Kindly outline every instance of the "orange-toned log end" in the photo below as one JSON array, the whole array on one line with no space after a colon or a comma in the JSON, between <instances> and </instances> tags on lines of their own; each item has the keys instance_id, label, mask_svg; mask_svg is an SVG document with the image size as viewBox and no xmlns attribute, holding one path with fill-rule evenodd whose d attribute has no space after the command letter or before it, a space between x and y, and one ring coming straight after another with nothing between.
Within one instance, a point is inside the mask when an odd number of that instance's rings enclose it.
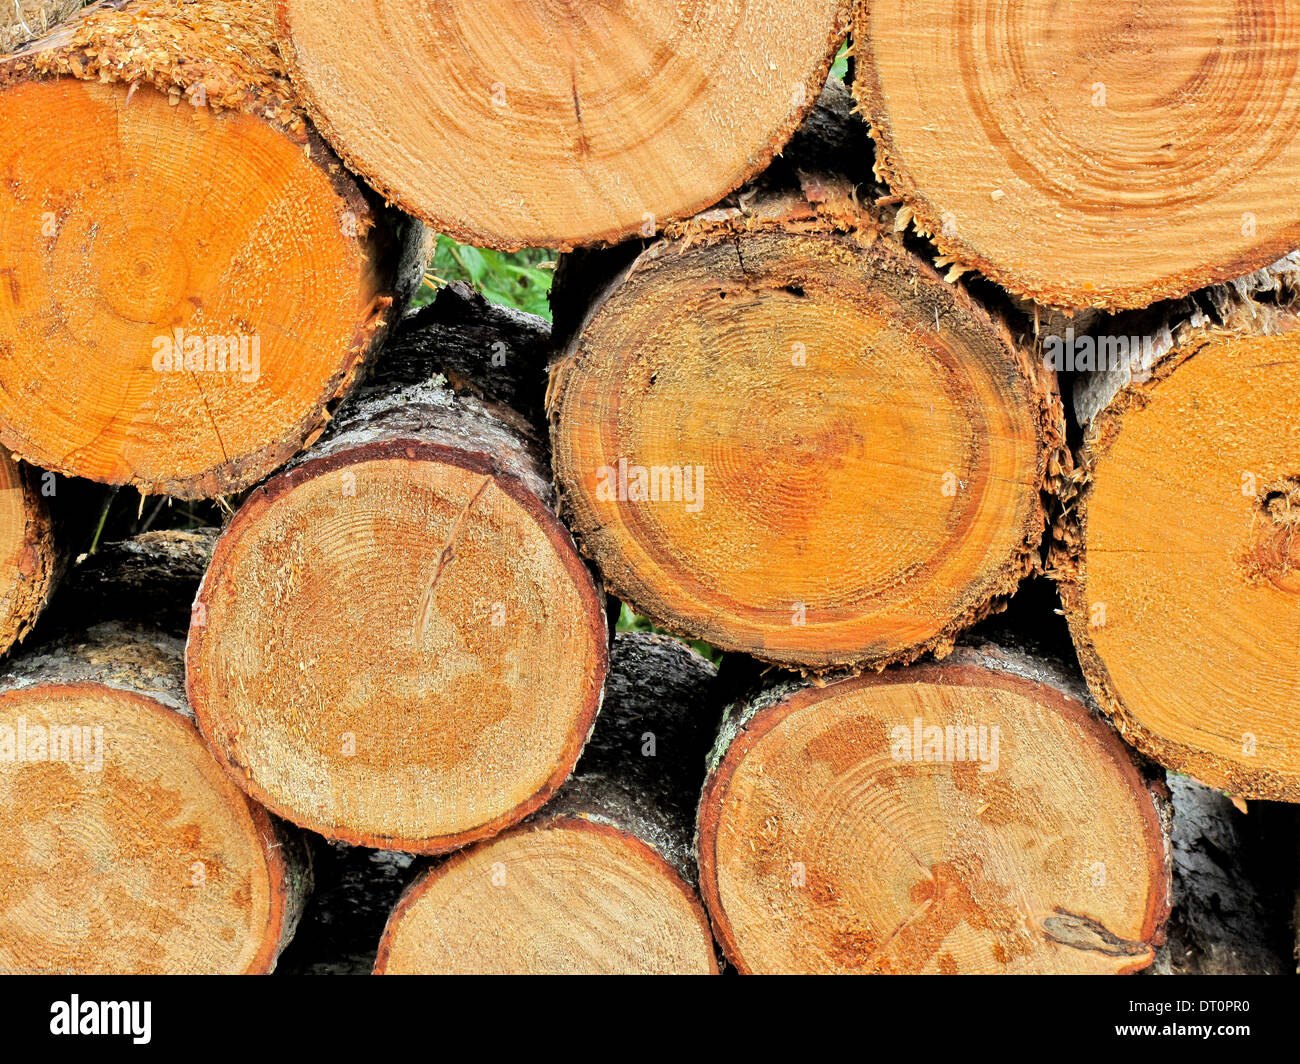
<instances>
[{"instance_id":1,"label":"orange-toned log end","mask_svg":"<svg viewBox=\"0 0 1300 1064\"><path fill-rule=\"evenodd\" d=\"M351 447L296 467L251 496L220 541L198 597L200 609L188 646L189 692L201 726L218 756L253 796L280 815L333 839L410 852L442 852L497 832L538 808L568 776L589 734L598 707L608 659L606 622L599 594L556 515L531 492L482 453L408 439Z\"/></svg>"},{"instance_id":2,"label":"orange-toned log end","mask_svg":"<svg viewBox=\"0 0 1300 1064\"><path fill-rule=\"evenodd\" d=\"M519 827L429 869L408 889L390 917L380 946L375 974L717 974L718 968L707 917L695 893L664 858L639 839L605 823L577 817L558 817Z\"/></svg>"},{"instance_id":3,"label":"orange-toned log end","mask_svg":"<svg viewBox=\"0 0 1300 1064\"><path fill-rule=\"evenodd\" d=\"M1137 308L1263 267L1300 245L1300 136L1300 13L1287 4L1208 0L1095 4L1026 0L954 4L949 0L860 0L855 23L856 93L878 143L877 169L944 253L1018 293L1052 305Z\"/></svg>"},{"instance_id":4,"label":"orange-toned log end","mask_svg":"<svg viewBox=\"0 0 1300 1064\"><path fill-rule=\"evenodd\" d=\"M149 698L102 684L41 684L0 694L0 971L15 973L264 973L271 969L295 912L292 875L268 815L253 805L212 758L190 720Z\"/></svg>"},{"instance_id":5,"label":"orange-toned log end","mask_svg":"<svg viewBox=\"0 0 1300 1064\"><path fill-rule=\"evenodd\" d=\"M284 463L325 423L330 405L349 386L379 333L392 300L398 237L316 136L285 133L260 117L170 101L153 88L63 79L4 78L0 74L0 442L42 468L150 492L197 498L242 490Z\"/></svg>"},{"instance_id":6,"label":"orange-toned log end","mask_svg":"<svg viewBox=\"0 0 1300 1064\"><path fill-rule=\"evenodd\" d=\"M477 245L507 248L538 246L565 248L651 234L664 223L710 206L764 168L816 101L849 21L848 0L699 0L687 6L652 0L581 4L551 0L450 0L416 5L404 0L278 0L277 11L282 54L317 126L345 160L394 202L436 229Z\"/></svg>"},{"instance_id":7,"label":"orange-toned log end","mask_svg":"<svg viewBox=\"0 0 1300 1064\"><path fill-rule=\"evenodd\" d=\"M888 671L816 688L788 686L761 697L725 726L700 806L698 845L701 888L720 942L740 971L756 973L1122 973L1150 965L1169 910L1166 850L1156 803L1119 738L1077 700L1035 675L959 650L949 664Z\"/></svg>"},{"instance_id":8,"label":"orange-toned log end","mask_svg":"<svg viewBox=\"0 0 1300 1064\"><path fill-rule=\"evenodd\" d=\"M1263 337L1216 329L1194 330L1148 380L1120 392L1092 421L1085 438L1084 459L1090 474L1076 503L1078 557L1066 566L1060 589L1081 663L1099 702L1132 743L1167 766L1238 797L1300 801L1300 538L1300 333L1292 317L1289 331Z\"/></svg>"},{"instance_id":9,"label":"orange-toned log end","mask_svg":"<svg viewBox=\"0 0 1300 1064\"><path fill-rule=\"evenodd\" d=\"M47 602L53 588L59 557L49 512L29 473L0 451L0 653L5 652L28 634L36 618Z\"/></svg>"},{"instance_id":10,"label":"orange-toned log end","mask_svg":"<svg viewBox=\"0 0 1300 1064\"><path fill-rule=\"evenodd\" d=\"M716 242L664 240L647 251L595 307L553 371L549 399L557 481L575 533L615 593L661 625L760 658L816 671L840 665L873 667L951 645L953 634L1014 589L1037 555L1045 527L1042 493L1063 443L1063 414L1053 378L962 292L885 237L864 248L844 233L765 231L729 234Z\"/></svg>"}]
</instances>

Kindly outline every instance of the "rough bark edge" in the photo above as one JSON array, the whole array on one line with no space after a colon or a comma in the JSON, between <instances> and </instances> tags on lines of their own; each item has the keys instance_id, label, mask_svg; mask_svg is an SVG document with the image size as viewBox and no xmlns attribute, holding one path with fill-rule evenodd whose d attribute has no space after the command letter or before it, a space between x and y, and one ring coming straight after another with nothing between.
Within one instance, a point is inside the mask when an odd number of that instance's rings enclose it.
<instances>
[{"instance_id":1,"label":"rough bark edge","mask_svg":"<svg viewBox=\"0 0 1300 1064\"><path fill-rule=\"evenodd\" d=\"M266 4L255 0L97 0L41 38L33 39L0 63L0 90L19 78L71 76L86 80L150 85L176 104L183 98L218 111L232 109L262 118L284 131L298 134L305 131L304 111L285 72L275 44L272 21Z\"/></svg>"},{"instance_id":2,"label":"rough bark edge","mask_svg":"<svg viewBox=\"0 0 1300 1064\"><path fill-rule=\"evenodd\" d=\"M751 649L744 652L807 676L825 675L848 668L861 672L910 663L931 652L940 657L950 653L962 631L1004 608L1027 575L1043 571L1045 546L1055 502L1073 469L1073 457L1066 441L1065 414L1055 373L1024 344L1017 341L1004 317L972 297L965 287L945 277L887 233L881 215L859 201L857 187L836 176L798 171L799 189L750 189L735 202L671 225L592 294L583 314L572 318L568 338L551 363L545 402L553 451L559 428L558 414L584 332L611 296L635 273L692 247L738 242L742 235L769 232L843 239L861 251L878 255L899 271L911 271L924 280L949 290L958 310L986 327L1001 343L1040 403L1035 419L1039 437L1039 501L1022 533L1018 549L991 579L993 590L961 613L929 639L886 655L870 656L822 666L771 659ZM626 590L609 580L579 534L574 538L610 593L621 598ZM651 611L646 614L658 628L687 639L698 636L675 621ZM559 511L572 529L576 513L558 482ZM577 267L587 273L591 265Z\"/></svg>"},{"instance_id":3,"label":"rough bark edge","mask_svg":"<svg viewBox=\"0 0 1300 1064\"><path fill-rule=\"evenodd\" d=\"M50 510L35 484L37 471L23 464L14 461L15 488L22 492L22 504L25 520L22 544L15 560L19 577L10 595L3 600L3 610L0 614L0 657L8 653L29 636L52 597L66 562L66 553L58 538Z\"/></svg>"},{"instance_id":4,"label":"rough bark edge","mask_svg":"<svg viewBox=\"0 0 1300 1064\"><path fill-rule=\"evenodd\" d=\"M1113 727L1098 712L1077 680L1071 678L1067 669L1055 663L1027 657L1022 653L986 643L958 648L947 662L914 665L873 674L848 675L832 683L782 678L728 707L709 759L707 779L700 798L695 844L700 874L700 887L715 935L728 961L742 974L752 974L739 952L718 892L716 868L718 809L736 763L769 731L794 710L821 699L824 688L842 683L855 687L922 682L976 686L967 677L993 678L1002 687L1038 701L1043 688L1055 692L1062 714L1093 736L1131 787L1139 806L1145 810L1144 797L1150 804L1151 815L1147 820L1147 854L1159 860L1150 867L1151 890L1140 939L1151 949L1151 959L1139 960L1117 974L1139 972L1154 963L1172 907L1171 805L1163 779L1125 747Z\"/></svg>"},{"instance_id":5,"label":"rough bark edge","mask_svg":"<svg viewBox=\"0 0 1300 1064\"><path fill-rule=\"evenodd\" d=\"M602 703L609 656L609 636L603 596L550 503L549 483L532 463L538 457L515 427L497 417L500 448L495 453L456 446L429 416L437 409L466 412L478 423L493 423L487 408L468 399L456 399L437 379L393 393L382 390L361 397L324 443L260 486L246 499L221 536L196 598L196 609L205 608L213 589L223 576L239 531L260 521L273 504L306 481L373 460L429 461L452 465L493 479L496 485L532 517L549 538L585 604L599 679L569 748L544 786L518 806L476 827L448 835L417 839L363 832L303 820L253 781L246 767L232 760L215 732L215 722L207 712L209 681L200 664L207 625L191 625L186 649L187 697L196 708L199 725L216 759L244 791L275 814L330 839L355 845L420 854L440 854L495 835L532 813L550 799L570 775L594 728ZM511 433L520 440L513 452L508 441Z\"/></svg>"},{"instance_id":6,"label":"rough bark edge","mask_svg":"<svg viewBox=\"0 0 1300 1064\"><path fill-rule=\"evenodd\" d=\"M949 266L958 273L977 272L1014 294L1047 307L1070 311L1090 308L1111 311L1139 309L1163 300L1176 299L1202 288L1225 282L1253 270L1257 270L1293 250L1293 242L1284 236L1231 259L1193 268L1139 286L1131 285L1108 292L1086 292L1064 287L1037 286L1017 276L1017 271L1004 269L951 230L945 232L941 212L919 188L897 149L878 75L870 35L866 33L871 0L859 0L853 28L855 47L855 73L852 88L875 144L877 176L901 202L895 227L901 232L910 227L938 251L937 265Z\"/></svg>"},{"instance_id":7,"label":"rough bark edge","mask_svg":"<svg viewBox=\"0 0 1300 1064\"><path fill-rule=\"evenodd\" d=\"M192 476L144 481L130 475L112 483L137 487L141 492L194 500L236 493L252 486L309 446L322 434L340 403L369 368L389 332L416 291L431 255L432 234L379 199L370 189L347 173L339 159L308 122L285 74L275 43L269 11L261 0L99 0L47 36L0 60L0 92L19 82L63 77L128 85L128 100L142 83L177 105L181 100L216 111L235 110L262 120L303 149L324 175L338 200L338 226L355 241L360 280L375 277L374 296L334 372L322 382L318 400L295 425L259 449ZM54 455L40 454L0 425L0 440L42 467L69 476L78 475Z\"/></svg>"},{"instance_id":8,"label":"rough bark edge","mask_svg":"<svg viewBox=\"0 0 1300 1064\"><path fill-rule=\"evenodd\" d=\"M413 217L437 232L446 234L458 242L508 252L518 251L528 246L538 246L566 252L587 246L612 246L642 234L644 223L631 224L576 241L559 236L535 239L528 245L516 238L487 232L460 218L437 218L403 201L389 184L364 169L354 155L342 144L311 90L298 72L297 51L289 24L286 0L275 0L275 25L280 53L303 109L350 169L359 174L389 202L396 204ZM656 231L666 222L692 216L744 185L769 166L813 109L849 30L852 0L840 0L831 25L824 59L810 76L802 94L803 101L773 133L766 147L756 154L740 172L723 183L731 185L655 221Z\"/></svg>"},{"instance_id":9,"label":"rough bark edge","mask_svg":"<svg viewBox=\"0 0 1300 1064\"><path fill-rule=\"evenodd\" d=\"M125 696L143 711L153 713L181 730L211 755L184 695L182 641L146 626L104 622L81 633L71 633L37 647L6 663L0 679L0 693L37 691L46 688L92 693L105 688ZM249 827L261 844L267 874L271 906L258 950L243 974L266 974L273 970L279 954L291 940L312 889L312 874L309 851L297 829L270 816L264 808L240 793L250 816ZM153 651L151 666L135 660L134 651L143 647Z\"/></svg>"},{"instance_id":10,"label":"rough bark edge","mask_svg":"<svg viewBox=\"0 0 1300 1064\"><path fill-rule=\"evenodd\" d=\"M1108 671L1091 638L1086 598L1086 552L1087 504L1095 471L1122 431L1125 411L1147 405L1155 388L1209 344L1248 336L1275 335L1300 326L1300 252L1294 252L1269 266L1232 282L1200 291L1185 299L1109 320L1122 332L1153 337L1152 352L1114 372L1098 371L1076 383L1075 406L1085 436L1073 469L1061 485L1058 513L1053 521L1048 574L1055 580L1083 674L1096 701L1127 743L1172 771L1205 780L1247 798L1289 801L1300 795L1300 781L1271 769L1243 770L1201 750L1163 738L1140 724L1117 697ZM1111 327L1103 322L1096 327L1101 331Z\"/></svg>"}]
</instances>

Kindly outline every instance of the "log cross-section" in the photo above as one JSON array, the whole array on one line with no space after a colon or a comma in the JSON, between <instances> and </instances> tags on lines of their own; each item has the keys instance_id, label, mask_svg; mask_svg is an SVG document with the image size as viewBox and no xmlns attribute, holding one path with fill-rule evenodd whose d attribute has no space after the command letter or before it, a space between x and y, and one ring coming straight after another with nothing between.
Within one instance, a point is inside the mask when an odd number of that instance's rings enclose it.
<instances>
[{"instance_id":1,"label":"log cross-section","mask_svg":"<svg viewBox=\"0 0 1300 1064\"><path fill-rule=\"evenodd\" d=\"M1048 0L859 0L855 25L855 91L878 144L877 166L910 217L950 260L980 271L1006 288L1043 303L1073 307L1138 308L1258 269L1300 245L1300 195L1294 177L1300 164L1300 14L1293 4L1264 0L1177 0L1107 3Z\"/></svg>"},{"instance_id":2,"label":"log cross-section","mask_svg":"<svg viewBox=\"0 0 1300 1064\"><path fill-rule=\"evenodd\" d=\"M424 230L385 205L346 171L305 119L275 51L269 8L258 0L140 0L127 4L98 4L0 63L0 443L22 458L56 472L188 498L235 493L265 477L320 433L337 401L351 386L423 272Z\"/></svg>"},{"instance_id":3,"label":"log cross-section","mask_svg":"<svg viewBox=\"0 0 1300 1064\"><path fill-rule=\"evenodd\" d=\"M316 447L250 495L225 530L200 590L188 648L189 694L203 732L234 777L273 812L334 840L419 853L441 853L492 835L539 808L567 779L592 728L608 667L608 624L601 595L557 514L545 452L527 420L502 406L451 392L436 375L423 381L405 358L390 376L381 376L342 412ZM504 319L495 333L478 337L486 355L499 343L516 352L537 339L537 321ZM436 330L441 313L457 316L459 303L442 301L415 319ZM436 355L438 345L411 343L408 352Z\"/></svg>"},{"instance_id":4,"label":"log cross-section","mask_svg":"<svg viewBox=\"0 0 1300 1064\"><path fill-rule=\"evenodd\" d=\"M0 681L0 972L62 974L258 974L270 971L296 925L311 883L305 850L293 829L279 824L241 792L208 751L194 724L184 696L183 643L173 636L138 626L107 622L42 643L10 663Z\"/></svg>"},{"instance_id":5,"label":"log cross-section","mask_svg":"<svg viewBox=\"0 0 1300 1064\"><path fill-rule=\"evenodd\" d=\"M392 200L439 231L480 246L567 248L652 234L665 223L706 208L759 172L783 146L817 98L848 23L848 0L697 0L689 4L644 0L576 3L556 0L444 0L432 4L399 0L277 0L281 51L318 127L346 162Z\"/></svg>"},{"instance_id":6,"label":"log cross-section","mask_svg":"<svg viewBox=\"0 0 1300 1064\"><path fill-rule=\"evenodd\" d=\"M959 649L945 662L888 670L821 686L781 681L733 707L721 731L700 805L697 843L702 890L722 946L742 973L1123 973L1150 965L1170 908L1163 786L1149 782L1117 735L1085 704L1082 684L1045 660L985 644Z\"/></svg>"},{"instance_id":7,"label":"log cross-section","mask_svg":"<svg viewBox=\"0 0 1300 1064\"><path fill-rule=\"evenodd\" d=\"M614 593L663 627L771 661L818 671L841 665L874 667L952 646L955 633L987 614L1037 563L1046 527L1046 494L1063 470L1065 422L1054 375L980 304L890 237L839 182L806 177L800 190L759 190L737 207L712 211L670 232L595 291L582 282L601 271L592 256L558 280L557 314L576 324L553 368L548 398L557 478L575 535Z\"/></svg>"}]
</instances>

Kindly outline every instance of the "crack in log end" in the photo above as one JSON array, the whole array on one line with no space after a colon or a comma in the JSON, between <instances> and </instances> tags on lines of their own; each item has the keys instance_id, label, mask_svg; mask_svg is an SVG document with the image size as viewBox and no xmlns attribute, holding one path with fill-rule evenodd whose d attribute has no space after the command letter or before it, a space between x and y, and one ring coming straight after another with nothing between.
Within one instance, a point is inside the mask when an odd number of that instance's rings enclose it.
<instances>
[{"instance_id":1,"label":"crack in log end","mask_svg":"<svg viewBox=\"0 0 1300 1064\"><path fill-rule=\"evenodd\" d=\"M746 266L741 248L741 241L738 233L733 241L740 271L743 277L748 281L749 275Z\"/></svg>"},{"instance_id":2,"label":"crack in log end","mask_svg":"<svg viewBox=\"0 0 1300 1064\"><path fill-rule=\"evenodd\" d=\"M1155 957L1151 944L1126 940L1115 935L1101 923L1083 915L1072 913L1058 907L1053 911L1058 915L1044 919L1042 924L1044 933L1049 940L1074 949L1097 952L1114 957Z\"/></svg>"},{"instance_id":3,"label":"crack in log end","mask_svg":"<svg viewBox=\"0 0 1300 1064\"><path fill-rule=\"evenodd\" d=\"M588 157L593 153L585 132L582 109L577 85L575 72L572 77L571 83L572 93L572 99L577 127L577 133L576 150L581 157Z\"/></svg>"},{"instance_id":4,"label":"crack in log end","mask_svg":"<svg viewBox=\"0 0 1300 1064\"><path fill-rule=\"evenodd\" d=\"M491 475L484 477L481 483L455 519L440 554L427 588L422 597L415 627L415 637L417 645L423 643L432 617L434 595L442 574L447 563L455 557L454 544L464 522L472 509L492 481Z\"/></svg>"}]
</instances>

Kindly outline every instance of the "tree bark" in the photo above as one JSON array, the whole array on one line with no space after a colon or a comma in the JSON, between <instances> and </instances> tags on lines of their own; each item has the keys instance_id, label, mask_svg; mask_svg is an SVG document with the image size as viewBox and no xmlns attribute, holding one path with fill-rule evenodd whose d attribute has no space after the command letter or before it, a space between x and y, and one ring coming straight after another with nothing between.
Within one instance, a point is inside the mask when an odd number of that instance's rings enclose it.
<instances>
[{"instance_id":1,"label":"tree bark","mask_svg":"<svg viewBox=\"0 0 1300 1064\"><path fill-rule=\"evenodd\" d=\"M818 672L841 666L874 668L951 648L957 633L998 607L1040 563L1047 501L1067 467L1063 411L1052 372L964 289L947 282L889 234L886 215L862 205L862 188L817 170L853 132L844 89L827 89L824 109L781 165L736 199L677 226L643 249L590 252L561 264L555 297L558 356L548 394L557 482L570 525L611 591L661 627L787 666Z\"/></svg>"},{"instance_id":2,"label":"tree bark","mask_svg":"<svg viewBox=\"0 0 1300 1064\"><path fill-rule=\"evenodd\" d=\"M556 514L545 453L523 417L505 408L453 393L435 376L416 385L381 381L358 397L311 452L251 494L224 532L197 598L206 624L192 626L188 655L191 700L215 753L254 797L280 815L338 841L422 853L444 852L498 832L537 809L566 780L591 730L607 668L607 622L602 598Z\"/></svg>"},{"instance_id":3,"label":"tree bark","mask_svg":"<svg viewBox=\"0 0 1300 1064\"><path fill-rule=\"evenodd\" d=\"M539 430L546 425L541 401L545 391L546 369L552 350L551 325L543 318L487 301L480 293L460 281L441 288L434 302L405 317L386 346L371 381L377 386L392 387L420 384L433 373L441 374L455 392L505 406L525 415Z\"/></svg>"},{"instance_id":4,"label":"tree bark","mask_svg":"<svg viewBox=\"0 0 1300 1064\"><path fill-rule=\"evenodd\" d=\"M277 964L276 973L287 975L370 975L374 969L377 947L387 920L409 879L413 858L410 854L351 846L309 836L313 844L312 860L314 888L295 936Z\"/></svg>"},{"instance_id":5,"label":"tree bark","mask_svg":"<svg viewBox=\"0 0 1300 1064\"><path fill-rule=\"evenodd\" d=\"M1075 383L1074 403L1083 434L1077 469L1064 490L1062 513L1055 526L1054 565L1080 660L1094 695L1130 743L1166 766L1224 791L1251 799L1300 799L1300 749L1293 740L1300 717L1295 698L1300 655L1300 539L1294 535L1300 512L1300 431L1294 398L1300 385L1300 264L1294 254L1265 271L1149 311L1102 320L1065 355L1088 356Z\"/></svg>"},{"instance_id":6,"label":"tree bark","mask_svg":"<svg viewBox=\"0 0 1300 1064\"><path fill-rule=\"evenodd\" d=\"M10 177L0 194L5 221L0 248L0 441L17 456L62 474L188 498L236 493L259 481L317 437L418 285L427 256L426 235L354 179L310 127L276 54L269 8L258 0L101 2L0 62L0 165Z\"/></svg>"},{"instance_id":7,"label":"tree bark","mask_svg":"<svg viewBox=\"0 0 1300 1064\"><path fill-rule=\"evenodd\" d=\"M86 0L16 0L12 6L0 6L0 57L46 35L50 30L85 6Z\"/></svg>"},{"instance_id":8,"label":"tree bark","mask_svg":"<svg viewBox=\"0 0 1300 1064\"><path fill-rule=\"evenodd\" d=\"M51 604L48 619L49 627L66 630L114 619L145 624L179 635L185 635L193 618L193 604L202 577L210 563L219 531L209 527L192 530L162 530L147 532L126 540L102 544L95 553L81 556L70 565Z\"/></svg>"},{"instance_id":9,"label":"tree bark","mask_svg":"<svg viewBox=\"0 0 1300 1064\"><path fill-rule=\"evenodd\" d=\"M1277 839L1287 837L1291 810L1253 803L1248 814L1238 809L1226 797L1183 776L1169 777L1172 802L1173 905L1166 947L1159 952L1151 973L1222 975L1251 974L1293 974L1295 967L1288 901L1296 896L1295 871L1277 861Z\"/></svg>"},{"instance_id":10,"label":"tree bark","mask_svg":"<svg viewBox=\"0 0 1300 1064\"><path fill-rule=\"evenodd\" d=\"M436 229L469 244L512 250L527 246L567 249L652 234L665 223L703 210L762 170L783 145L815 102L848 26L848 0L748 0L738 7L710 0L682 10L667 4L636 11L612 4L556 9L546 0L415 5L395 0L366 0L341 6L326 0L279 0L277 8L281 50L319 128L345 161L391 200ZM501 49L529 62L500 62Z\"/></svg>"},{"instance_id":11,"label":"tree bark","mask_svg":"<svg viewBox=\"0 0 1300 1064\"><path fill-rule=\"evenodd\" d=\"M906 209L906 216L951 261L980 272L1013 292L1049 305L1114 309L1141 307L1258 269L1300 245L1300 205L1292 178L1300 164L1300 142L1293 134L1300 108L1300 79L1294 59L1300 36L1297 14L1245 4L1180 3L1142 9L1120 19L1104 4L1083 9L1039 0L961 5L942 0L865 0L855 8L855 93L877 143L877 169Z\"/></svg>"},{"instance_id":12,"label":"tree bark","mask_svg":"<svg viewBox=\"0 0 1300 1064\"><path fill-rule=\"evenodd\" d=\"M182 641L156 630L108 621L40 645L10 661L0 683L0 758L11 763L0 782L4 877L0 877L0 970L12 972L121 973L265 973L294 932L310 885L310 867L301 837L245 797L205 749L184 697Z\"/></svg>"},{"instance_id":13,"label":"tree bark","mask_svg":"<svg viewBox=\"0 0 1300 1064\"><path fill-rule=\"evenodd\" d=\"M694 888L696 873L690 844L694 805L703 773L704 756L716 725L715 668L686 646L660 634L624 633L615 641L604 708L575 774L545 807L502 835L425 868L404 894L385 929L375 970L379 974L472 972L553 973L717 972L717 964L707 920Z\"/></svg>"},{"instance_id":14,"label":"tree bark","mask_svg":"<svg viewBox=\"0 0 1300 1064\"><path fill-rule=\"evenodd\" d=\"M718 737L700 805L697 841L702 893L727 958L742 972L971 973L1121 973L1149 966L1169 911L1166 816L1161 784L1152 780L1089 705L1082 684L1050 660L988 643L961 646L946 661L844 679L819 687L795 680L779 681L731 707Z\"/></svg>"}]
</instances>

